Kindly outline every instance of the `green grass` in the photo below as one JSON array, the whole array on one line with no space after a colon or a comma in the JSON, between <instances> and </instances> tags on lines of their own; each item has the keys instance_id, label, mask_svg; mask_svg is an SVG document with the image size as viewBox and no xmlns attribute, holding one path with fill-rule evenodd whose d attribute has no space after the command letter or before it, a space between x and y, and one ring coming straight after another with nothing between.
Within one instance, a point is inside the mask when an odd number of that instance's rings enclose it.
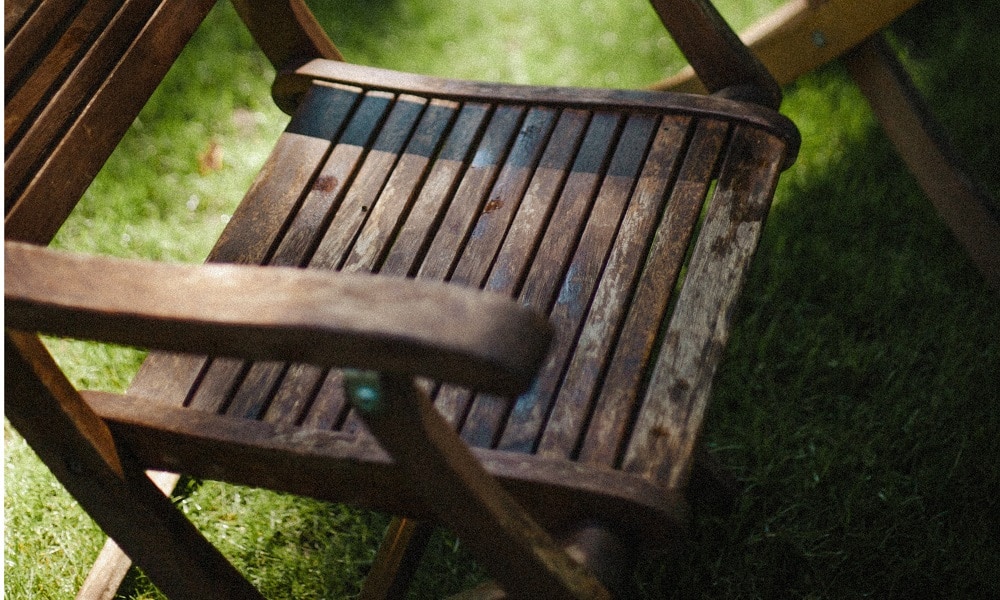
<instances>
[{"instance_id":1,"label":"green grass","mask_svg":"<svg viewBox=\"0 0 1000 600\"><path fill-rule=\"evenodd\" d=\"M967 262L878 129L865 104L841 68L833 64L789 87L783 109L799 126L805 139L799 161L782 179L716 386L705 435L710 452L745 488L731 515L698 514L692 538L677 555L653 554L643 559L632 592L636 598L975 598L1000 596L1000 441L1000 313L997 299ZM286 120L268 99L269 69L226 5L213 13L55 241L72 250L190 262L202 260ZM355 1L322 7L321 17L342 50L353 61L440 75L556 84L641 86L673 71L682 63L644 2L510 2L432 1ZM178 504L270 598L350 598L368 565L386 516L224 484L192 482L177 498ZM1000 189L992 158L1000 151L1000 85L990 75L995 68L992 4L984 0L922 4L893 28L893 41L976 174L996 196ZM5 599L71 598L102 542L100 534L14 432L5 424ZM54 340L49 345L74 382L86 388L124 389L143 356L133 350ZM479 573L452 537L437 536L411 596L436 598L475 580ZM718 2L737 27L744 26L777 3ZM126 599L159 597L139 573L123 589ZM213 145L222 150L221 166L205 159Z\"/></svg>"}]
</instances>

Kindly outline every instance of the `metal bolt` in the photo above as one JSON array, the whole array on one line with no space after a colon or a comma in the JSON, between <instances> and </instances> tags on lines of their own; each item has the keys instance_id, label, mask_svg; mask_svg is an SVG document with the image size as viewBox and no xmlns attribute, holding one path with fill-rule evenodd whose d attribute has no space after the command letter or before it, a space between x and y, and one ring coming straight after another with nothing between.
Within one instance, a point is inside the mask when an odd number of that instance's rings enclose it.
<instances>
[{"instance_id":1,"label":"metal bolt","mask_svg":"<svg viewBox=\"0 0 1000 600\"><path fill-rule=\"evenodd\" d=\"M380 377L377 372L356 370L344 370L344 385L346 393L354 406L360 411L371 414L378 411L383 403L383 394Z\"/></svg>"}]
</instances>

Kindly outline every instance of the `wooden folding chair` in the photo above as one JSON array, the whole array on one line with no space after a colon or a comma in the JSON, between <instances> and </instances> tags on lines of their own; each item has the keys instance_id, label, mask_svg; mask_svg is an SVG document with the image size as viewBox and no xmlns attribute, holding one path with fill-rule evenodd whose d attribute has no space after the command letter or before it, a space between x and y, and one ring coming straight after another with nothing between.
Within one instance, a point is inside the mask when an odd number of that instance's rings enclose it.
<instances>
[{"instance_id":1,"label":"wooden folding chair","mask_svg":"<svg viewBox=\"0 0 1000 600\"><path fill-rule=\"evenodd\" d=\"M499 586L472 592L482 597L604 598L627 570L629 552L681 536L698 435L732 314L780 173L796 157L798 133L776 110L781 91L707 1L653 1L657 12L714 95L534 87L454 81L346 64L300 1L236 1L240 14L278 72L273 96L293 117L204 266L170 265L66 254L43 248L83 191L57 195L60 164L86 152L79 144L107 119L86 94L110 105L131 86L116 68L152 61L160 77L170 59L149 51L166 43L179 49L191 29L169 27L191 4L164 0L147 14L132 0L116 16L83 20L101 1L61 6L18 4L20 31L39 20L62 18L47 40L28 55L14 88L34 78L34 66L66 58L52 49L87 40L76 56L106 55L112 68L94 75L88 66L51 70L64 87L38 94L9 143L15 152L66 98L84 111L69 112L7 200L5 256L6 416L94 519L167 595L177 598L251 598L260 596L175 508L144 472L155 470L265 487L373 509L451 527ZM124 395L79 391L71 387L36 336L37 332L154 348ZM394 525L367 595L397 594L411 520ZM132 43L106 46L110 24L131 9ZM85 91L71 86L80 76L99 82ZM91 24L84 37L73 24Z\"/></svg>"}]
</instances>

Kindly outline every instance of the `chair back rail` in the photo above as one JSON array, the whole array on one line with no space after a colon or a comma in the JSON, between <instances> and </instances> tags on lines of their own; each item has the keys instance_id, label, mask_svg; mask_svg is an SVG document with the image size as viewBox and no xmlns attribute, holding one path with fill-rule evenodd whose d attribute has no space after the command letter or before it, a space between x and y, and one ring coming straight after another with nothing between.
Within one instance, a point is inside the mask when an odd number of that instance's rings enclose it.
<instances>
[{"instance_id":1,"label":"chair back rail","mask_svg":"<svg viewBox=\"0 0 1000 600\"><path fill-rule=\"evenodd\" d=\"M211 0L181 2L174 0L76 1L57 0L35 4L14 2L19 17L10 33L5 49L5 229L7 238L46 244L65 220L213 4Z\"/></svg>"}]
</instances>

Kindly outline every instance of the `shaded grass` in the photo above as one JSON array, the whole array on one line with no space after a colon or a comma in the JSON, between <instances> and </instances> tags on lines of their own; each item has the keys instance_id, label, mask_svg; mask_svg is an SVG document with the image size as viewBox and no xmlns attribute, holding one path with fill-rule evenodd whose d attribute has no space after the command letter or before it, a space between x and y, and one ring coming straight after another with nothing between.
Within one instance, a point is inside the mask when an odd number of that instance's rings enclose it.
<instances>
[{"instance_id":1,"label":"shaded grass","mask_svg":"<svg viewBox=\"0 0 1000 600\"><path fill-rule=\"evenodd\" d=\"M805 138L799 162L783 177L741 305L738 323L718 377L705 435L709 450L745 487L731 516L698 515L692 539L678 555L654 554L642 562L631 594L638 598L733 598L988 597L1000 595L1000 509L998 505L1000 322L996 299L968 264L881 135L862 99L835 65L807 77L789 89L783 110L797 122ZM272 75L226 6L214 12L60 234L56 244L73 250L196 262L204 257L286 118L269 105L266 88ZM595 2L552 3L540 11L528 2L508 2L489 16L481 2L381 2L324 4L321 15L347 57L358 62L452 76L557 84L638 86L671 72L681 63L644 2L622 2L604 14ZM352 597L370 559L386 517L266 492L208 482L191 484L177 502L271 598ZM992 71L988 1L922 4L894 29L894 42L977 173L995 193L998 187L991 160L1000 150L996 130L1000 85L982 74ZM15 435L5 427L5 598L70 598L101 542L98 532ZM87 388L123 389L142 358L140 352L54 340L50 346L76 383ZM475 580L478 573L453 538L438 535L411 596L436 598ZM732 10L750 3L719 2L738 27L767 11L766 3L743 15ZM126 597L157 597L140 575L125 589ZM221 166L209 159L213 141L222 151ZM431 22L436 13L474 15ZM615 36L598 31L605 19ZM554 50L572 44L577 53Z\"/></svg>"}]
</instances>

